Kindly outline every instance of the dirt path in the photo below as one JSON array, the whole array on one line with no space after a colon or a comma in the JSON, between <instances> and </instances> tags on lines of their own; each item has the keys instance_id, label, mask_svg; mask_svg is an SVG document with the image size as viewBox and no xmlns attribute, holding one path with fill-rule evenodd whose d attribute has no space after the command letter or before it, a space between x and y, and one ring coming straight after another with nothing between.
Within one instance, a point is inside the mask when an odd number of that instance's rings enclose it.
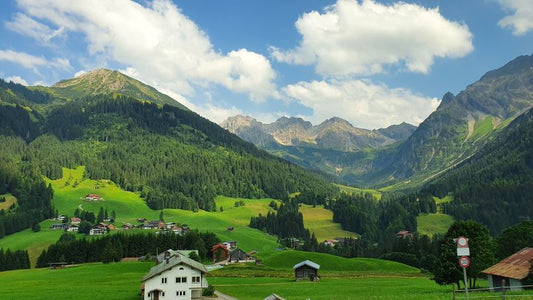
<instances>
[{"instance_id":1,"label":"dirt path","mask_svg":"<svg viewBox=\"0 0 533 300\"><path fill-rule=\"evenodd\" d=\"M208 299L213 299L230 300L238 300L238 299L224 294L218 291L215 291L215 296L216 294L217 298L210 298Z\"/></svg>"}]
</instances>

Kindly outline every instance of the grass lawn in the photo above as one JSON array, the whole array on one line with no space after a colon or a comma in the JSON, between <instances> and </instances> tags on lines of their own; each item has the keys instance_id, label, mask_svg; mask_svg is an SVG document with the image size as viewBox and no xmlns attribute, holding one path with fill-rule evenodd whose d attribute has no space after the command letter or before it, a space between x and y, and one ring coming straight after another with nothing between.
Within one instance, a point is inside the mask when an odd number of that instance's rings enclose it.
<instances>
[{"instance_id":1,"label":"grass lawn","mask_svg":"<svg viewBox=\"0 0 533 300\"><path fill-rule=\"evenodd\" d=\"M332 239L336 237L358 237L355 233L348 231L342 229L340 223L333 223L333 211L325 209L322 205L317 205L317 206L301 204L299 208L299 212L301 212L303 216L304 222L304 226L309 229L311 233L314 233L318 241L321 242L328 239Z\"/></svg>"},{"instance_id":2,"label":"grass lawn","mask_svg":"<svg viewBox=\"0 0 533 300\"><path fill-rule=\"evenodd\" d=\"M318 282L301 281L296 283L293 279L283 278L242 278L226 277L208 278L210 284L214 285L217 290L242 300L251 299L262 299L274 292L285 299L311 299L315 300L326 299L444 299L451 299L451 287L440 286L427 278L405 278L383 277L361 278L328 278L322 275L322 280Z\"/></svg>"},{"instance_id":3,"label":"grass lawn","mask_svg":"<svg viewBox=\"0 0 533 300\"><path fill-rule=\"evenodd\" d=\"M0 272L0 294L2 299L79 299L100 299L135 300L139 299L140 287L140 280L149 270L154 263L134 262L130 263L100 264L86 264L75 267L53 270L49 268Z\"/></svg>"},{"instance_id":4,"label":"grass lawn","mask_svg":"<svg viewBox=\"0 0 533 300\"><path fill-rule=\"evenodd\" d=\"M449 228L455 221L453 217L446 214L437 213L433 214L422 214L416 217L418 230L419 234L424 234L429 236L433 236L435 234L442 233L442 234L446 233Z\"/></svg>"}]
</instances>

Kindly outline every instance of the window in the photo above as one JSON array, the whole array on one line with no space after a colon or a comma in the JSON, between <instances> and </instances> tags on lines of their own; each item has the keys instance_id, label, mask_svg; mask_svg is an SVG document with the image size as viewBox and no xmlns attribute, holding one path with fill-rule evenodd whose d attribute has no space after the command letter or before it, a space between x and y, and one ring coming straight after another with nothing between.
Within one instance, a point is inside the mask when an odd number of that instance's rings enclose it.
<instances>
[{"instance_id":1,"label":"window","mask_svg":"<svg viewBox=\"0 0 533 300\"><path fill-rule=\"evenodd\" d=\"M184 268L182 267L180 267L179 270L184 270Z\"/></svg>"},{"instance_id":2,"label":"window","mask_svg":"<svg viewBox=\"0 0 533 300\"><path fill-rule=\"evenodd\" d=\"M187 277L176 277L176 283L182 283L180 282L186 283L187 281Z\"/></svg>"},{"instance_id":3,"label":"window","mask_svg":"<svg viewBox=\"0 0 533 300\"><path fill-rule=\"evenodd\" d=\"M186 291L176 291L176 296L185 296L186 295Z\"/></svg>"},{"instance_id":4,"label":"window","mask_svg":"<svg viewBox=\"0 0 533 300\"><path fill-rule=\"evenodd\" d=\"M192 283L200 283L200 278L202 277L198 276L193 276L192 279Z\"/></svg>"},{"instance_id":5,"label":"window","mask_svg":"<svg viewBox=\"0 0 533 300\"><path fill-rule=\"evenodd\" d=\"M162 284L166 284L167 282L167 278L165 277L166 278L161 278L161 282Z\"/></svg>"}]
</instances>

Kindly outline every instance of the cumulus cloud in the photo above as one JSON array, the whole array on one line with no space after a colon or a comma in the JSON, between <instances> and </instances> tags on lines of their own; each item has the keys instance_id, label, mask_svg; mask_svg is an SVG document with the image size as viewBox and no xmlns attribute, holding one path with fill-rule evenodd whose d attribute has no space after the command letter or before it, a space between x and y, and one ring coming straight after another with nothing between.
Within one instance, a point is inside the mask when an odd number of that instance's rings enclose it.
<instances>
[{"instance_id":1,"label":"cumulus cloud","mask_svg":"<svg viewBox=\"0 0 533 300\"><path fill-rule=\"evenodd\" d=\"M8 83L10 81L16 83L26 86L28 86L28 82L19 76L10 76L12 77L8 77L5 79Z\"/></svg>"},{"instance_id":2,"label":"cumulus cloud","mask_svg":"<svg viewBox=\"0 0 533 300\"><path fill-rule=\"evenodd\" d=\"M306 65L316 65L316 72L328 76L369 75L383 72L386 66L404 64L409 71L427 73L433 63L435 57L446 57L455 58L464 56L473 50L472 35L467 25L447 20L440 13L438 8L430 9L418 5L401 2L389 5L377 3L372 0L340 0L335 4L325 8L323 13L313 11L305 14L298 19L295 25L302 38L299 46L289 50L282 50L274 47L270 48L271 55L279 62Z\"/></svg>"},{"instance_id":3,"label":"cumulus cloud","mask_svg":"<svg viewBox=\"0 0 533 300\"><path fill-rule=\"evenodd\" d=\"M33 71L38 72L38 67L53 67L62 69L67 70L71 68L70 63L68 59L60 58L55 58L51 60L41 57L36 56L26 53L22 52L18 52L10 50L0 50L0 61L6 61L21 65L25 68L35 70Z\"/></svg>"},{"instance_id":4,"label":"cumulus cloud","mask_svg":"<svg viewBox=\"0 0 533 300\"><path fill-rule=\"evenodd\" d=\"M314 113L310 116L301 116L317 124L334 115L348 120L357 127L369 129L382 128L391 125L406 122L417 125L423 121L441 102L435 98L428 98L414 94L409 90L401 88L390 88L382 84L375 84L367 80L333 80L323 81L301 82L283 87L283 94L288 98L312 109Z\"/></svg>"},{"instance_id":5,"label":"cumulus cloud","mask_svg":"<svg viewBox=\"0 0 533 300\"><path fill-rule=\"evenodd\" d=\"M498 25L503 28L511 28L514 35L522 35L533 29L533 2L530 0L499 0L499 2L503 8L514 13L505 17L498 22Z\"/></svg>"},{"instance_id":6,"label":"cumulus cloud","mask_svg":"<svg viewBox=\"0 0 533 300\"><path fill-rule=\"evenodd\" d=\"M159 88L170 89L184 96L194 95L199 87L207 87L212 84L220 85L234 92L248 93L253 101L261 101L272 94L276 88L273 82L276 75L269 62L264 56L244 49L235 50L224 54L215 50L208 37L197 25L186 16L170 0L156 0L145 5L129 0L102 1L98 0L72 1L35 0L19 0L19 5L25 12L24 17L15 17L13 24L17 24L17 18L32 18L33 32L54 32L58 30L65 34L74 33L81 33L87 42L87 50L91 56L103 56L109 60L136 69L136 78L142 80ZM46 28L44 21L58 28ZM37 34L28 33L34 38Z\"/></svg>"}]
</instances>

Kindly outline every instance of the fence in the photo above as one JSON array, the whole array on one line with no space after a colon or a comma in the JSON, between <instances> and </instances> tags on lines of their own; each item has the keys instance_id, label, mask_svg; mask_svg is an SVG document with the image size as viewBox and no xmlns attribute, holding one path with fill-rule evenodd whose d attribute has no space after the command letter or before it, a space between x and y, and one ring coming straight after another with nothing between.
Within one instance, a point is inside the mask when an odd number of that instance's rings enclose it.
<instances>
[{"instance_id":1,"label":"fence","mask_svg":"<svg viewBox=\"0 0 533 300\"><path fill-rule=\"evenodd\" d=\"M468 289L468 296L464 289L455 291L455 285L452 292L453 294L452 299L513 299L511 300L520 299L533 299L533 285L522 285L520 286L505 286L490 288L486 288Z\"/></svg>"}]
</instances>

